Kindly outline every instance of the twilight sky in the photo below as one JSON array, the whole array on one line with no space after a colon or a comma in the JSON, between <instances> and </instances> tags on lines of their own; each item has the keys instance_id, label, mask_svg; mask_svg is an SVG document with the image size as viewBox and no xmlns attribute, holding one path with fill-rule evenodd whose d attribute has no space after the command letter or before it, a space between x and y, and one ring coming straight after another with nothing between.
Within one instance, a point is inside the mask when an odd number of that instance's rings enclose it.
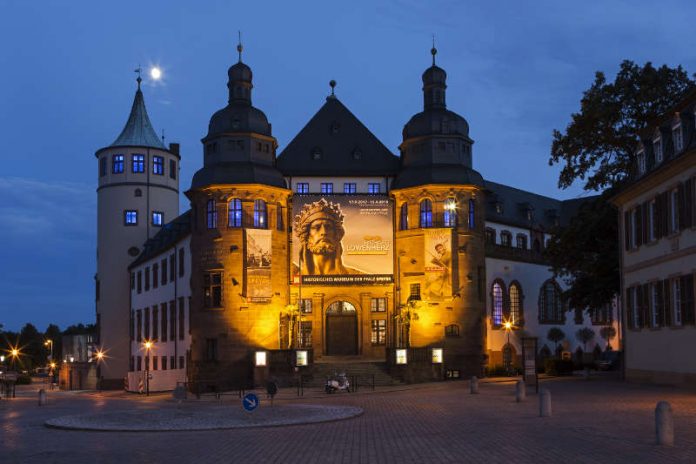
<instances>
[{"instance_id":1,"label":"twilight sky","mask_svg":"<svg viewBox=\"0 0 696 464\"><path fill-rule=\"evenodd\" d=\"M164 130L168 142L180 142L182 155L181 191L187 190L192 174L202 163L201 139L206 133L209 116L227 103L226 70L236 59L237 29L243 31L244 61L254 69L254 104L268 115L281 151L324 102L330 78L338 81L336 96L396 154L404 123L422 107L420 75L430 63L431 33L436 35L439 65L448 72L448 107L468 119L474 144L474 167L487 179L563 199L583 195L580 187L557 191L557 168L547 166L552 129L565 127L598 69L612 78L622 60L684 66L690 72L696 71L692 29L696 4L689 1L534 1L371 1L233 2L226 0L194 2L184 0L96 2L92 0L50 1L0 0L0 245L0 323L14 331L30 321L43 330L50 321L62 327L76 322L94 322L93 277L95 272L97 163L93 152L113 142L127 119L135 88L135 67L159 64L165 73L162 83L143 82L149 115L158 133ZM182 212L188 205L182 194Z\"/></svg>"}]
</instances>

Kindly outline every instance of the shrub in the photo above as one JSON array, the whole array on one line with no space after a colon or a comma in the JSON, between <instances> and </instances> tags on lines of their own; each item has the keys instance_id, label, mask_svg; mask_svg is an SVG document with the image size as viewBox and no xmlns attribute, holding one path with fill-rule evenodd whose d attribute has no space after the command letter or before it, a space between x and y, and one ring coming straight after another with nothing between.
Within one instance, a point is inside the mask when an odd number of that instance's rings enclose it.
<instances>
[{"instance_id":1,"label":"shrub","mask_svg":"<svg viewBox=\"0 0 696 464\"><path fill-rule=\"evenodd\" d=\"M510 372L508 372L504 365L498 365L500 364L486 367L485 371L485 375L491 377L504 376L508 376L508 374L512 376L516 376L521 374L521 369L511 365Z\"/></svg>"},{"instance_id":2,"label":"shrub","mask_svg":"<svg viewBox=\"0 0 696 464\"><path fill-rule=\"evenodd\" d=\"M553 359L547 359L545 365L545 373L548 375L558 376L567 375L572 375L574 365L573 361L569 360Z\"/></svg>"}]
</instances>

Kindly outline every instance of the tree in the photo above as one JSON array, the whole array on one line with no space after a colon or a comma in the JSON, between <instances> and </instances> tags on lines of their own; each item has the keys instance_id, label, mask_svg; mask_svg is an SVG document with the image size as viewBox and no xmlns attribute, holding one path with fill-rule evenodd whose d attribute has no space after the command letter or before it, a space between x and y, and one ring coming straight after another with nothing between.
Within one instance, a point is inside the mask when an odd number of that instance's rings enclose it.
<instances>
[{"instance_id":1,"label":"tree","mask_svg":"<svg viewBox=\"0 0 696 464\"><path fill-rule=\"evenodd\" d=\"M595 332L588 327L583 327L585 328L579 329L576 333L576 339L583 344L583 351L587 353L587 343L593 340L595 336Z\"/></svg>"},{"instance_id":2,"label":"tree","mask_svg":"<svg viewBox=\"0 0 696 464\"><path fill-rule=\"evenodd\" d=\"M610 341L615 337L617 332L615 328L612 326L605 326L600 329L600 335L607 343L607 349L610 350L611 348Z\"/></svg>"},{"instance_id":3,"label":"tree","mask_svg":"<svg viewBox=\"0 0 696 464\"><path fill-rule=\"evenodd\" d=\"M599 196L588 200L575 217L551 242L547 254L555 273L564 277L569 287L565 294L571 301L570 307L596 307L608 303L619 290L618 241L616 212L607 200L625 183L630 173L638 139L653 122L672 107L690 91L696 88L696 84L680 66L673 69L666 66L655 68L649 62L641 67L630 61L624 61L613 82L608 82L603 72L596 72L593 85L582 95L579 113L572 114L571 121L564 132L554 130L549 165L563 164L557 185L562 188L568 188L577 180L584 181L584 189L589 192L602 192Z\"/></svg>"},{"instance_id":4,"label":"tree","mask_svg":"<svg viewBox=\"0 0 696 464\"><path fill-rule=\"evenodd\" d=\"M23 353L22 362L25 369L30 369L37 365L44 363L46 354L43 343L43 336L32 323L27 323L22 328L19 335L19 341L21 352Z\"/></svg>"},{"instance_id":5,"label":"tree","mask_svg":"<svg viewBox=\"0 0 696 464\"><path fill-rule=\"evenodd\" d=\"M58 326L54 324L49 324L44 333L44 338L51 341L53 345L53 361L62 359L62 334ZM51 348L49 345L48 349L48 353L50 354Z\"/></svg>"},{"instance_id":6,"label":"tree","mask_svg":"<svg viewBox=\"0 0 696 464\"><path fill-rule=\"evenodd\" d=\"M559 327L553 327L549 329L547 335L547 339L555 343L555 352L559 351L558 350L558 343L565 339L565 334Z\"/></svg>"}]
</instances>

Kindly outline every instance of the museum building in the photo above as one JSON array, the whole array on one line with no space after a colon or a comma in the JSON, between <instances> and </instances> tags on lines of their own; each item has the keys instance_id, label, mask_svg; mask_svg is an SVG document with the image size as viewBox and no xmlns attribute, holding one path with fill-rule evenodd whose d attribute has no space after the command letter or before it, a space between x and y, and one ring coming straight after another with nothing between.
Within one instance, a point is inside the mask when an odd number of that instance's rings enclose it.
<instances>
[{"instance_id":1,"label":"museum building","mask_svg":"<svg viewBox=\"0 0 696 464\"><path fill-rule=\"evenodd\" d=\"M553 351L603 351L612 341L597 338L584 348L573 334L586 325L599 334L600 327L617 324L614 307L570 313L561 297L563 283L554 279L542 254L551 231L567 222L580 205L577 200L561 201L485 180L474 168L468 121L446 108L446 72L435 64L436 50L432 49L432 64L422 75L423 109L405 124L398 157L382 144L334 94L334 81L325 103L280 153L267 116L252 104L252 70L242 62L240 45L238 62L228 69L228 104L212 115L203 143L203 163L186 191L191 210L178 215L179 149L175 143L166 148L150 124L139 85L127 125L114 144L99 150L97 312L101 347L109 351L110 363L100 369L106 383L140 391L146 376L152 390L167 390L184 381L192 388L229 389L310 372L321 365L351 367L353 363L371 363L393 378L408 382L480 375L485 367L519 363L522 337L537 337L538 356L550 356ZM560 327L567 336L559 345L546 339L549 327Z\"/></svg>"}]
</instances>

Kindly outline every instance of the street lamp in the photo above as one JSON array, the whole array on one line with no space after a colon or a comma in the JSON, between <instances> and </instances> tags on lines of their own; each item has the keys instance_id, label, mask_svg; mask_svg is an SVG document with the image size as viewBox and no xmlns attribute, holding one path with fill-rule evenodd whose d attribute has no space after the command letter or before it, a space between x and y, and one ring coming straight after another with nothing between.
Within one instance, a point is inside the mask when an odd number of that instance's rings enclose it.
<instances>
[{"instance_id":1,"label":"street lamp","mask_svg":"<svg viewBox=\"0 0 696 464\"><path fill-rule=\"evenodd\" d=\"M19 349L15 348L12 348L10 352L12 359L12 370L14 371L16 367L16 361L20 354Z\"/></svg>"},{"instance_id":2,"label":"street lamp","mask_svg":"<svg viewBox=\"0 0 696 464\"><path fill-rule=\"evenodd\" d=\"M145 362L146 376L146 396L149 396L149 384L150 376L149 372L150 356L150 351L155 343L149 340L145 340L144 345L146 352Z\"/></svg>"},{"instance_id":3,"label":"street lamp","mask_svg":"<svg viewBox=\"0 0 696 464\"><path fill-rule=\"evenodd\" d=\"M510 333L512 329L513 325L510 321L505 321L503 325L507 335L507 341L505 353L507 353L507 359L504 359L506 366L506 370L509 377L510 374L512 352L510 344Z\"/></svg>"},{"instance_id":4,"label":"street lamp","mask_svg":"<svg viewBox=\"0 0 696 464\"><path fill-rule=\"evenodd\" d=\"M49 346L50 344L50 358L52 362L53 360L53 340L51 339L47 339L44 344L45 346Z\"/></svg>"}]
</instances>

